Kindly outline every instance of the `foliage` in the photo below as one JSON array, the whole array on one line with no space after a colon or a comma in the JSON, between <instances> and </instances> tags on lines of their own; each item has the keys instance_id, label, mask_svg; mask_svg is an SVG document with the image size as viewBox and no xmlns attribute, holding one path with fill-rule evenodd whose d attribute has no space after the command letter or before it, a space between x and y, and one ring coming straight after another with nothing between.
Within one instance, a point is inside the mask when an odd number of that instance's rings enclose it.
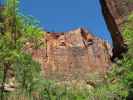
<instances>
[{"instance_id":1,"label":"foliage","mask_svg":"<svg viewBox=\"0 0 133 100\"><path fill-rule=\"evenodd\" d=\"M128 0L129 3L133 3L133 0Z\"/></svg>"},{"instance_id":2,"label":"foliage","mask_svg":"<svg viewBox=\"0 0 133 100\"><path fill-rule=\"evenodd\" d=\"M133 30L132 25L133 27L133 14L131 14L127 22L123 28L123 36L125 40L125 42L128 46L128 52L125 54L123 54L123 58L122 59L118 59L117 58L116 63L114 63L111 69L110 69L105 77L105 82L100 86L98 86L93 94L93 99L91 100L98 100L96 99L105 100L123 100L127 99L127 100L132 98L133 92L133 61ZM98 98L95 98L96 97Z\"/></svg>"},{"instance_id":3,"label":"foliage","mask_svg":"<svg viewBox=\"0 0 133 100\"><path fill-rule=\"evenodd\" d=\"M123 35L125 39L125 42L128 46L128 52L125 54L123 54L123 58L121 59L119 59L115 62L117 63L113 65L112 69L108 72L107 77L107 84L103 84L106 86L111 86L111 88L112 89L114 90L112 91L116 96L122 98L119 100L127 99L131 100L129 99L133 98L132 96L133 92L133 86L132 88L133 84L133 52L132 54L133 50L133 27L132 29L133 21L133 15L132 13L129 17L129 18L123 29ZM112 87L114 85L115 85L115 88ZM114 91L117 90L116 92ZM106 100L108 100L107 98Z\"/></svg>"},{"instance_id":4,"label":"foliage","mask_svg":"<svg viewBox=\"0 0 133 100\"><path fill-rule=\"evenodd\" d=\"M128 89L131 96L133 93L133 86L132 88L133 84L133 26L132 28L133 24L133 12L129 17L128 21L125 26L124 29L124 33L123 31L125 39L127 44L128 44L128 50L127 54L124 55L124 59L123 59L119 62L119 66L124 67L124 71L122 77L123 81L126 86L128 86Z\"/></svg>"},{"instance_id":5,"label":"foliage","mask_svg":"<svg viewBox=\"0 0 133 100\"><path fill-rule=\"evenodd\" d=\"M41 27L39 26L39 22L32 17L31 16L27 16L21 15L21 16L23 20L24 29L23 30L23 35L26 39L27 37L28 42L27 40L26 42L34 43L34 48L40 48L38 47L42 46L42 44L43 44L41 39L45 34L45 33Z\"/></svg>"},{"instance_id":6,"label":"foliage","mask_svg":"<svg viewBox=\"0 0 133 100\"><path fill-rule=\"evenodd\" d=\"M19 93L25 96L27 95L25 94L31 95L33 86L33 84L39 84L40 80L42 80L43 82L40 68L40 64L36 62L32 59L31 55L29 54L24 53L22 49L27 41L34 43L38 45L39 44L40 46L40 42L43 35L43 30L38 26L37 25L39 24L32 23L36 21L32 18L32 22L29 17L23 16L20 13L19 15L19 10L18 6L19 4L19 0L6 0L6 3L4 13L4 20L2 23L4 26L4 34L0 34L0 85L3 86L4 84L8 84L10 83L9 78L15 77L15 87L17 87L16 93L19 94ZM7 97L12 95L14 93L5 93L2 88L0 91L1 98L2 100L7 98ZM14 75L12 77L12 73L8 71L12 71ZM11 75L7 75L10 73ZM40 83L43 84L44 82Z\"/></svg>"},{"instance_id":7,"label":"foliage","mask_svg":"<svg viewBox=\"0 0 133 100\"><path fill-rule=\"evenodd\" d=\"M44 35L43 29L39 27L38 21L36 21L33 17L27 16L20 14L18 4L19 6L19 0L7 0L6 4L6 8L4 12L4 15L1 15L0 16L4 16L4 20L5 21L0 23L3 28L4 25L4 34L0 34L0 83L5 82L3 83L8 83L9 79L7 78L3 80L5 75L4 71L6 67L9 67L14 72L15 78L15 84L17 87L16 91L9 93L3 92L5 93L0 93L1 94L4 95L4 99L11 100L66 100L124 100L128 97L133 94L133 60L133 27L132 29L133 23L133 14L130 16L128 21L124 27L124 29L123 33L125 38L126 44L127 44L129 49L128 50L127 54L123 54L123 59L117 61L105 77L105 78L102 83L97 83L95 87L94 87L90 84L85 83L81 86L77 86L72 84L68 85L69 84L62 84L51 81L45 80L42 75L41 70L40 64L37 62L33 60L31 55L24 52L22 50L25 44L25 43L30 42L28 43L33 43L35 47L33 48L39 48L42 43L41 39ZM13 38L14 36L14 31L17 37ZM15 43L11 41L14 41L15 38ZM14 26L15 24L15 29L13 28Z\"/></svg>"}]
</instances>

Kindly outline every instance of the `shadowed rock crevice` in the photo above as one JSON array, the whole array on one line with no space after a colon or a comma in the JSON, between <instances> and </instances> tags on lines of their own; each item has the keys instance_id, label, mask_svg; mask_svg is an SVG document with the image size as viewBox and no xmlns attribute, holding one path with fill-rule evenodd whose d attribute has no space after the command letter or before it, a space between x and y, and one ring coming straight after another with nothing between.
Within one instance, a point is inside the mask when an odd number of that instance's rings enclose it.
<instances>
[{"instance_id":1,"label":"shadowed rock crevice","mask_svg":"<svg viewBox=\"0 0 133 100\"><path fill-rule=\"evenodd\" d=\"M133 10L133 3L130 2L130 4L128 0L100 0L100 3L102 8L102 12L105 19L105 21L109 30L110 31L113 42L113 58L117 57L121 57L121 54L127 51L127 46L125 45L123 37L121 33L122 33L122 26L127 19L128 14Z\"/></svg>"}]
</instances>

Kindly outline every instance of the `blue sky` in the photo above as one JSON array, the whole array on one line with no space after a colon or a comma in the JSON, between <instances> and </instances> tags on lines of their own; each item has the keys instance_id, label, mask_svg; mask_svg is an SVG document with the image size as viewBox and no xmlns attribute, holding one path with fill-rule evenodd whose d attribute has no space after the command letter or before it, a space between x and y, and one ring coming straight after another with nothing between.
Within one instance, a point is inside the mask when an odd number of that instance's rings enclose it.
<instances>
[{"instance_id":1,"label":"blue sky","mask_svg":"<svg viewBox=\"0 0 133 100\"><path fill-rule=\"evenodd\" d=\"M108 31L104 21L103 17L101 13L101 9L100 7L99 0L21 0L21 11L25 14L34 16L36 19L40 21L41 26L46 30L51 31L62 32L81 27L85 27L86 28L91 32L97 36L102 38L111 42L111 39Z\"/></svg>"}]
</instances>

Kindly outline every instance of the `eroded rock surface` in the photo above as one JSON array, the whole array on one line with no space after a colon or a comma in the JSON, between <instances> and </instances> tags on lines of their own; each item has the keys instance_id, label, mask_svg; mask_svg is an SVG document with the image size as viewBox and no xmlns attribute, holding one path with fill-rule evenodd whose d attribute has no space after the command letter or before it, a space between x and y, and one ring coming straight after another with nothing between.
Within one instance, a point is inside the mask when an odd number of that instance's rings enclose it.
<instances>
[{"instance_id":1,"label":"eroded rock surface","mask_svg":"<svg viewBox=\"0 0 133 100\"><path fill-rule=\"evenodd\" d=\"M32 50L28 49L32 54L33 58L38 61L39 61L42 66L42 71L43 69L45 74L45 78L57 80L82 79L82 80L88 78L89 75L96 72L102 74L106 73L107 70L110 66L112 62L111 59L113 55L113 58L118 57L125 51L125 47L124 40L121 33L122 32L122 28L121 28L123 24L127 19L128 14L133 10L133 3L129 3L128 0L100 0L102 9L103 15L107 24L108 28L111 33L112 38L113 42L113 52L112 50L112 46L106 42L94 36L83 28L81 28L67 32L58 33L52 32L47 32L47 34L43 40L44 44L46 44L46 47L41 49L34 50L30 47L28 47Z\"/></svg>"},{"instance_id":2,"label":"eroded rock surface","mask_svg":"<svg viewBox=\"0 0 133 100\"><path fill-rule=\"evenodd\" d=\"M121 54L122 53L126 51L126 46L125 48L124 40L121 33L122 31L122 26L127 19L128 16L131 11L133 11L133 2L130 2L133 0L100 0L101 5L102 9L103 15L105 18L105 20L107 24L108 28L111 33L112 38L113 42L114 50L113 48L114 58L120 56Z\"/></svg>"},{"instance_id":3,"label":"eroded rock surface","mask_svg":"<svg viewBox=\"0 0 133 100\"><path fill-rule=\"evenodd\" d=\"M80 29L73 30L69 32L57 33L55 33L49 32L44 39L45 43L46 43L47 47L43 49L36 50L32 52L33 58L40 62L42 65L45 75L46 78L51 79L63 80L76 79L84 79L89 77L87 76L95 72L102 73L102 74L106 72L109 67L111 63L111 59L110 59L112 55L111 48L110 44L109 44L102 40L94 36L84 29L82 28L78 28Z\"/></svg>"},{"instance_id":4,"label":"eroded rock surface","mask_svg":"<svg viewBox=\"0 0 133 100\"><path fill-rule=\"evenodd\" d=\"M131 0L102 0L103 5L107 6L109 10L109 14L110 12L115 21L118 27L121 29L122 28L120 28L124 21L126 21L129 14L129 13L133 11L133 1Z\"/></svg>"}]
</instances>

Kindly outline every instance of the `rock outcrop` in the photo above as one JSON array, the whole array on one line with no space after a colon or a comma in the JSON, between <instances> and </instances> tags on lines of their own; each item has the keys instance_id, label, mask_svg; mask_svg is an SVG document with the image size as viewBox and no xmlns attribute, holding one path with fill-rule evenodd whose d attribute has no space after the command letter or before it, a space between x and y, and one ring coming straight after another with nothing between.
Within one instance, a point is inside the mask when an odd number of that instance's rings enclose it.
<instances>
[{"instance_id":1,"label":"rock outcrop","mask_svg":"<svg viewBox=\"0 0 133 100\"><path fill-rule=\"evenodd\" d=\"M101 73L105 73L112 63L112 58L119 57L122 53L126 51L126 46L125 48L124 40L121 33L122 33L122 28L121 28L123 24L127 19L128 14L133 10L133 3L126 2L128 1L126 0L100 0L103 15L107 24L107 26L111 34L113 42L113 50L111 45L104 41L99 38L96 37L87 31L85 29L81 28L67 32L55 33L57 32L48 32L43 40L44 44L46 44L46 47L41 49L34 50L26 49L31 52L34 59L40 62L44 71L45 78L57 80L82 79L88 78L89 75L95 72ZM28 48L30 48L30 46L28 43Z\"/></svg>"},{"instance_id":2,"label":"rock outcrop","mask_svg":"<svg viewBox=\"0 0 133 100\"><path fill-rule=\"evenodd\" d=\"M81 28L68 32L56 33L48 32L44 39L45 42L47 46L45 49L35 50L36 51L32 52L33 58L39 61L42 65L44 69L45 73L45 77L49 79L57 79L61 80L74 79L80 79L89 78L86 76L95 72L101 73L105 73L109 67L111 63L111 59L110 59L112 55L111 48L110 44L109 44L102 40L94 36L84 29L82 28Z\"/></svg>"},{"instance_id":3,"label":"rock outcrop","mask_svg":"<svg viewBox=\"0 0 133 100\"><path fill-rule=\"evenodd\" d=\"M103 15L107 24L108 28L111 33L112 38L113 42L113 56L114 54L113 58L118 57L122 54L121 53L125 52L126 51L126 47L124 43L124 40L121 33L122 31L122 27L123 23L127 20L127 17L132 10L133 12L133 2L130 1L132 0L128 1L130 0L100 0L101 5L102 9Z\"/></svg>"}]
</instances>

